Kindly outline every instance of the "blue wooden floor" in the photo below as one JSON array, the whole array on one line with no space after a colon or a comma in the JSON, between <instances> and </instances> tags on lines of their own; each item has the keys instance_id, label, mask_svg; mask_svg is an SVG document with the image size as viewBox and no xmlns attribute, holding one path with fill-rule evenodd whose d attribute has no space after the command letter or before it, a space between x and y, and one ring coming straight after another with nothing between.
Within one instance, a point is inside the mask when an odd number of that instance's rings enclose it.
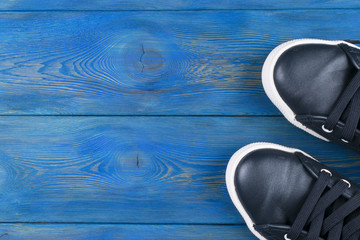
<instances>
[{"instance_id":1,"label":"blue wooden floor","mask_svg":"<svg viewBox=\"0 0 360 240\"><path fill-rule=\"evenodd\" d=\"M107 0L12 0L0 1L0 239L180 239L228 239L255 239L247 229L227 194L224 177L227 161L238 148L255 141L268 141L302 149L346 175L360 182L360 156L354 152L314 138L289 124L266 97L261 85L260 74L262 65L268 53L280 43L296 38L360 39L360 1L232 0L171 1Z\"/></svg>"}]
</instances>

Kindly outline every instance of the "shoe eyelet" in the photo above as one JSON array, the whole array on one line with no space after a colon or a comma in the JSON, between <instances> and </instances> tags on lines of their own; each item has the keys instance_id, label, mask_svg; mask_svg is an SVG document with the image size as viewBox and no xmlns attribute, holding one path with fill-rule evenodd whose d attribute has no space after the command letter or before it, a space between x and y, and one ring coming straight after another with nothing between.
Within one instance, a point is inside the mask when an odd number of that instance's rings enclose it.
<instances>
[{"instance_id":1,"label":"shoe eyelet","mask_svg":"<svg viewBox=\"0 0 360 240\"><path fill-rule=\"evenodd\" d=\"M329 174L331 177L332 175L332 174L329 170L325 169L321 169L320 173L321 172L325 172Z\"/></svg>"},{"instance_id":2,"label":"shoe eyelet","mask_svg":"<svg viewBox=\"0 0 360 240\"><path fill-rule=\"evenodd\" d=\"M285 234L284 237L285 240L292 240L286 236L288 235L287 234Z\"/></svg>"},{"instance_id":3,"label":"shoe eyelet","mask_svg":"<svg viewBox=\"0 0 360 240\"><path fill-rule=\"evenodd\" d=\"M348 184L348 188L352 188L350 187L352 186L350 182L344 179L341 179L342 181Z\"/></svg>"},{"instance_id":4,"label":"shoe eyelet","mask_svg":"<svg viewBox=\"0 0 360 240\"><path fill-rule=\"evenodd\" d=\"M322 125L322 130L327 133L332 133L333 132L333 128L332 130L326 129L324 125Z\"/></svg>"},{"instance_id":5,"label":"shoe eyelet","mask_svg":"<svg viewBox=\"0 0 360 240\"><path fill-rule=\"evenodd\" d=\"M341 141L345 143L349 143L350 142L346 140L342 138L341 137Z\"/></svg>"}]
</instances>

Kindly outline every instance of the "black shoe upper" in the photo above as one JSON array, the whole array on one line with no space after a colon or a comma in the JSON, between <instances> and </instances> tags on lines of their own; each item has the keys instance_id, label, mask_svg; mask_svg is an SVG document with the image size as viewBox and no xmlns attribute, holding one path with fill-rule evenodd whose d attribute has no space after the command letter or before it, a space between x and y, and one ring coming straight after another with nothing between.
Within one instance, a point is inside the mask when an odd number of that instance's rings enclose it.
<instances>
[{"instance_id":1,"label":"black shoe upper","mask_svg":"<svg viewBox=\"0 0 360 240\"><path fill-rule=\"evenodd\" d=\"M296 120L326 138L330 140L360 152L360 132L357 128L358 120L359 116L351 116L352 120L348 121L349 115L355 107L351 108L348 106L354 97L349 95L350 99L340 110L336 110L340 115L338 120L336 117L331 117L335 123L331 133L324 131L323 125L329 125L329 116L333 115L334 109L341 99L344 99L344 92L359 71L360 61L360 50L344 43L338 45L316 44L306 44L294 46L283 53L278 59L274 69L274 81L279 94L284 101L296 115ZM347 125L353 133L343 127ZM360 97L360 87L354 94L358 91ZM345 136L350 139L341 139ZM349 124L356 126L352 128Z\"/></svg>"},{"instance_id":2,"label":"black shoe upper","mask_svg":"<svg viewBox=\"0 0 360 240\"><path fill-rule=\"evenodd\" d=\"M248 154L243 158L237 167L234 182L237 195L242 205L254 224L254 229L267 239L278 240L283 240L285 234L288 234L295 221L298 217L304 202L308 200L310 193L317 182L324 169L331 172L332 176L326 181L327 191L343 179L351 183L351 188L346 188L341 195L344 201L351 198L360 192L360 188L358 184L342 176L335 171L325 166L313 159L299 152L291 153L275 149L259 149ZM307 224L297 239L306 239L309 230ZM331 208L327 209L327 214L331 214Z\"/></svg>"},{"instance_id":3,"label":"black shoe upper","mask_svg":"<svg viewBox=\"0 0 360 240\"><path fill-rule=\"evenodd\" d=\"M241 202L245 203L247 211L255 223L260 224L283 224L290 225L295 218L297 213L309 191L312 185L314 180L308 171L304 168L302 163L295 154L284 152L277 150L266 149L257 151L247 155L241 162L236 171L236 189Z\"/></svg>"}]
</instances>

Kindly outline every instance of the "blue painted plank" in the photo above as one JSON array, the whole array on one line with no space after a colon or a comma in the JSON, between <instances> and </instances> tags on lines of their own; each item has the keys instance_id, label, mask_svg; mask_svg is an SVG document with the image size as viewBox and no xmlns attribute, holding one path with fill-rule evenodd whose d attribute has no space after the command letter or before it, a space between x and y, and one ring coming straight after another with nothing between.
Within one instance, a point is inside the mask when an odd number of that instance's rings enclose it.
<instances>
[{"instance_id":1,"label":"blue painted plank","mask_svg":"<svg viewBox=\"0 0 360 240\"><path fill-rule=\"evenodd\" d=\"M322 161L329 164L344 174L358 180L360 176L359 154L349 150L317 139L294 127L283 118L272 117L98 117L0 117L0 222L85 222L108 223L168 223L235 224L243 222L229 198L226 189L224 179L225 168L229 158L239 148L254 141L268 141L302 149Z\"/></svg>"},{"instance_id":2,"label":"blue painted plank","mask_svg":"<svg viewBox=\"0 0 360 240\"><path fill-rule=\"evenodd\" d=\"M278 110L272 105L263 92L260 80L260 73L263 62L268 53L277 45L290 39L307 37L331 39L353 39L359 36L360 21L353 21L359 16L360 10L330 10L328 11L248 11L214 12L209 11L191 12L94 12L4 13L0 14L0 114L109 115L107 114L134 115L264 115L279 114Z\"/></svg>"},{"instance_id":3,"label":"blue painted plank","mask_svg":"<svg viewBox=\"0 0 360 240\"><path fill-rule=\"evenodd\" d=\"M73 240L97 240L101 239L105 240L109 239L144 240L157 240L161 239L184 240L197 240L204 239L221 240L225 239L230 240L252 240L256 239L244 225L225 226L209 225L205 226L201 225L144 225L110 224L106 225L96 224L0 224L0 239L23 240L50 240L54 239Z\"/></svg>"},{"instance_id":4,"label":"blue painted plank","mask_svg":"<svg viewBox=\"0 0 360 240\"><path fill-rule=\"evenodd\" d=\"M353 0L339 0L335 1L331 0L324 0L320 1L316 0L304 0L300 1L292 0L224 0L217 1L213 0L183 1L179 0L167 1L149 0L151 1L129 0L80 0L76 1L66 0L54 0L50 1L34 0L13 0L9 1L4 1L0 2L0 10L195 10L242 9L292 9L335 8L359 8L360 4L359 1Z\"/></svg>"}]
</instances>

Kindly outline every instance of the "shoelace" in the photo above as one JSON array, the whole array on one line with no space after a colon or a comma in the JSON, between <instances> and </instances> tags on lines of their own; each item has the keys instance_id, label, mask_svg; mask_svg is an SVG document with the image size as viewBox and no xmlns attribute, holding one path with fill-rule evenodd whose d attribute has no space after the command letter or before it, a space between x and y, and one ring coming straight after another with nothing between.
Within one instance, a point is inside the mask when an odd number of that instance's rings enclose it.
<instances>
[{"instance_id":1,"label":"shoelace","mask_svg":"<svg viewBox=\"0 0 360 240\"><path fill-rule=\"evenodd\" d=\"M317 240L321 238L329 240L360 240L360 213L357 217L350 214L354 213L360 206L360 193L345 201L340 198L347 189L351 187L351 183L343 179L338 182L327 191L326 192L327 187L330 182L332 177L332 173L326 169L322 169L315 184L301 208L289 232L283 237L288 240L297 240L306 226L309 226L306 238L308 240ZM326 217L326 210L330 207L334 210ZM345 219L350 215L352 218L345 223Z\"/></svg>"},{"instance_id":2,"label":"shoelace","mask_svg":"<svg viewBox=\"0 0 360 240\"><path fill-rule=\"evenodd\" d=\"M353 140L357 129L360 117L360 71L358 71L342 93L334 108L329 115L322 128L324 132L331 133L336 126L340 119L343 114L346 118L342 132L341 138L343 142L347 143ZM359 44L360 41L354 40L348 40L346 41L355 44Z\"/></svg>"}]
</instances>

